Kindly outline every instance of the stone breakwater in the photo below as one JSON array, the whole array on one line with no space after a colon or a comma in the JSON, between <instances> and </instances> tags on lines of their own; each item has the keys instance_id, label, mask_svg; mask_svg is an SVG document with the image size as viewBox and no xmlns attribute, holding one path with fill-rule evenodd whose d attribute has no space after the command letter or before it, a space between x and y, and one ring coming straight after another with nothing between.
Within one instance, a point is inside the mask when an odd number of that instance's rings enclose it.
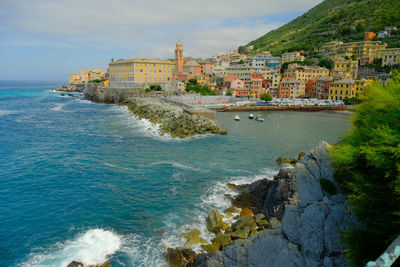
<instances>
[{"instance_id":1,"label":"stone breakwater","mask_svg":"<svg viewBox=\"0 0 400 267\"><path fill-rule=\"evenodd\" d=\"M168 249L166 259L170 266L330 266L347 266L344 253L345 247L340 237L340 232L346 230L355 220L350 206L346 197L342 194L333 178L334 171L331 165L331 158L329 154L330 145L322 141L317 147L302 157L294 168L283 168L273 180L263 179L247 185L240 185L228 184L229 187L238 192L237 196L226 196L232 199L232 207L226 210L224 214L218 214L215 210L210 212L206 220L208 230L215 233L215 237L210 244L202 245L203 250L208 252L198 254L187 248ZM232 216L236 220L232 225L227 224L221 219ZM197 242L206 243L202 240L194 239ZM186 234L189 243L191 236Z\"/></svg>"},{"instance_id":2,"label":"stone breakwater","mask_svg":"<svg viewBox=\"0 0 400 267\"><path fill-rule=\"evenodd\" d=\"M172 137L184 138L200 134L213 133L219 133L219 127L216 121L204 116L198 115L192 115L185 112L182 107L164 102L160 99L154 98L130 98L124 102L128 107L139 119L148 119L151 123L160 125L159 129L160 135L168 134Z\"/></svg>"},{"instance_id":3,"label":"stone breakwater","mask_svg":"<svg viewBox=\"0 0 400 267\"><path fill-rule=\"evenodd\" d=\"M83 92L85 99L98 103L127 105L128 109L134 113L138 118L147 120L154 124L159 124L159 134L162 135L168 134L174 138L185 138L200 134L213 133L226 134L214 119L209 118L200 114L192 114L186 111L180 106L166 102L159 98L151 98L141 97L141 90L133 88L104 88L96 86L87 86Z\"/></svg>"}]
</instances>

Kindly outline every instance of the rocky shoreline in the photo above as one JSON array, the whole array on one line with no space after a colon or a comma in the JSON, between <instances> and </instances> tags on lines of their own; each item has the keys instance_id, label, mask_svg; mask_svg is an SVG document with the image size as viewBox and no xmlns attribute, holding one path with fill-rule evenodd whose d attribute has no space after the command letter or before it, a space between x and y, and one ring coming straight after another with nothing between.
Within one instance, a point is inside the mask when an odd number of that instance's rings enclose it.
<instances>
[{"instance_id":1,"label":"rocky shoreline","mask_svg":"<svg viewBox=\"0 0 400 267\"><path fill-rule=\"evenodd\" d=\"M199 236L200 232L193 229L184 236L187 240L185 246L189 246L195 242L202 244L203 253L196 253L187 247L169 248L166 255L166 261L171 266L333 266L347 266L344 253L345 247L340 240L340 231L347 230L351 223L355 221L348 201L342 193L333 178L334 171L331 165L331 158L328 151L332 146L322 141L318 146L306 154L299 155L299 160L294 168L282 168L273 180L263 179L247 185L240 185L228 184L231 189L239 193L235 196L226 196L232 200L232 207L226 210L221 214L215 210L211 211L206 219L207 229L216 236L209 245ZM234 218L233 224L226 223L226 218Z\"/></svg>"},{"instance_id":2,"label":"rocky shoreline","mask_svg":"<svg viewBox=\"0 0 400 267\"><path fill-rule=\"evenodd\" d=\"M215 133L219 133L219 127L216 121L204 116L198 115L192 115L187 113L179 106L164 102L162 99L154 98L130 98L124 102L128 107L139 119L148 119L151 123L160 125L159 132L161 135L168 134L173 138L177 137L182 138L188 137L200 134Z\"/></svg>"}]
</instances>

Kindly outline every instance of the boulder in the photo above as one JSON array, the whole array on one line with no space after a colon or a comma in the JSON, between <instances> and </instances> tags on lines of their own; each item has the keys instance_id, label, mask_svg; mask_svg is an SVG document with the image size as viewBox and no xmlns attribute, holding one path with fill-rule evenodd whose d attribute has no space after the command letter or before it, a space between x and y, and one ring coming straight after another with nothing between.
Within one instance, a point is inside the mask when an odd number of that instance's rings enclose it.
<instances>
[{"instance_id":1,"label":"boulder","mask_svg":"<svg viewBox=\"0 0 400 267\"><path fill-rule=\"evenodd\" d=\"M306 153L304 152L300 152L298 156L298 159L297 160L299 161L304 157L306 156Z\"/></svg>"},{"instance_id":2,"label":"boulder","mask_svg":"<svg viewBox=\"0 0 400 267\"><path fill-rule=\"evenodd\" d=\"M210 211L209 214L206 219L207 227L207 228L209 231L214 233L217 234L220 232L223 227L222 220L222 215L215 209L214 209Z\"/></svg>"},{"instance_id":3,"label":"boulder","mask_svg":"<svg viewBox=\"0 0 400 267\"><path fill-rule=\"evenodd\" d=\"M68 267L84 267L83 263L75 261L72 261L71 263L66 266Z\"/></svg>"},{"instance_id":4,"label":"boulder","mask_svg":"<svg viewBox=\"0 0 400 267\"><path fill-rule=\"evenodd\" d=\"M240 216L253 216L253 212L248 209L249 208L245 208L241 210L243 211L240 212Z\"/></svg>"},{"instance_id":5,"label":"boulder","mask_svg":"<svg viewBox=\"0 0 400 267\"><path fill-rule=\"evenodd\" d=\"M195 253L193 250L185 248L179 248L179 247L174 249L172 248L168 248L167 251L165 258L169 267L183 267L187 265L188 263L192 263L194 260L199 254Z\"/></svg>"},{"instance_id":6,"label":"boulder","mask_svg":"<svg viewBox=\"0 0 400 267\"><path fill-rule=\"evenodd\" d=\"M207 242L207 241L200 237L200 232L198 229L194 229L192 230L191 230L184 235L185 236L183 237L187 239L187 243L186 241L185 246L191 246L197 244L206 244Z\"/></svg>"},{"instance_id":7,"label":"boulder","mask_svg":"<svg viewBox=\"0 0 400 267\"><path fill-rule=\"evenodd\" d=\"M282 157L278 157L276 160L277 163L282 164L290 164L294 166L298 161L298 160L291 158Z\"/></svg>"}]
</instances>

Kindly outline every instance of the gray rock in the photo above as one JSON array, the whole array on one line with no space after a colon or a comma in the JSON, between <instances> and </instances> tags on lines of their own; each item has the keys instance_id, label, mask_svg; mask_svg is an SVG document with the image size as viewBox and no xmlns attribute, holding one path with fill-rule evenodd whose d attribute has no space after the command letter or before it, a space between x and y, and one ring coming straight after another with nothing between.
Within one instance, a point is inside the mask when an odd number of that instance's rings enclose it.
<instances>
[{"instance_id":1,"label":"gray rock","mask_svg":"<svg viewBox=\"0 0 400 267\"><path fill-rule=\"evenodd\" d=\"M286 205L285 213L282 220L282 230L285 236L292 242L296 244L300 244L300 216L301 214L297 206L290 205Z\"/></svg>"},{"instance_id":2,"label":"gray rock","mask_svg":"<svg viewBox=\"0 0 400 267\"><path fill-rule=\"evenodd\" d=\"M324 226L324 242L325 248L328 254L338 253L342 253L345 248L344 244L341 240L339 233L341 231L347 230L350 224L351 220L349 212L348 213L342 205L334 205L330 210L330 212L326 219Z\"/></svg>"},{"instance_id":3,"label":"gray rock","mask_svg":"<svg viewBox=\"0 0 400 267\"><path fill-rule=\"evenodd\" d=\"M304 256L311 257L316 260L320 259L322 254L324 250L324 224L328 211L326 204L314 203L304 209L304 211L300 219L300 242L302 251Z\"/></svg>"},{"instance_id":4,"label":"gray rock","mask_svg":"<svg viewBox=\"0 0 400 267\"><path fill-rule=\"evenodd\" d=\"M333 182L334 182L333 173L334 175L334 170L331 166L331 162L332 158L328 151L332 147L327 142L323 141L321 141L317 147L310 151L310 153L316 160L319 166L320 170L320 174L322 178L324 178L328 179Z\"/></svg>"},{"instance_id":5,"label":"gray rock","mask_svg":"<svg viewBox=\"0 0 400 267\"><path fill-rule=\"evenodd\" d=\"M294 170L294 175L296 179L297 190L298 198L298 202L301 207L303 207L314 202L322 200L323 196L321 188L319 181L314 177L311 174L303 163L298 163Z\"/></svg>"},{"instance_id":6,"label":"gray rock","mask_svg":"<svg viewBox=\"0 0 400 267\"><path fill-rule=\"evenodd\" d=\"M323 262L323 266L326 267L335 267L334 262L332 258L327 256L327 257L324 258Z\"/></svg>"}]
</instances>

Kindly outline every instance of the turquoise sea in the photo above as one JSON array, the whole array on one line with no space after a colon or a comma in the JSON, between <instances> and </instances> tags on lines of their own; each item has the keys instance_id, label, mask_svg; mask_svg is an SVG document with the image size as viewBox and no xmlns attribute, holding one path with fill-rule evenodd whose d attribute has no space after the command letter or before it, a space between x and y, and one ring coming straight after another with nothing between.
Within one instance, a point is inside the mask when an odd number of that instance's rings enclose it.
<instances>
[{"instance_id":1,"label":"turquoise sea","mask_svg":"<svg viewBox=\"0 0 400 267\"><path fill-rule=\"evenodd\" d=\"M22 82L0 81L0 266L65 266L74 259L88 264L100 264L108 259L115 266L164 266L163 253L167 247L183 245L182 233L194 228L200 229L204 238L212 238L205 232L204 220L208 211L213 208L222 210L230 205L223 195L230 192L225 183L230 182L244 183L275 175L280 167L274 161L277 156L297 157L298 152L311 150L321 139L334 143L351 128L349 114L337 112L292 112L284 111L260 112L266 122L260 123L246 119L249 113L218 113L217 118L228 130L229 134L225 136L213 135L199 136L183 140L176 140L160 136L154 132L156 128L143 121L138 120L123 106L94 104L74 97L62 96L53 90L63 82ZM233 121L233 117L238 114L243 119L239 122Z\"/></svg>"}]
</instances>

